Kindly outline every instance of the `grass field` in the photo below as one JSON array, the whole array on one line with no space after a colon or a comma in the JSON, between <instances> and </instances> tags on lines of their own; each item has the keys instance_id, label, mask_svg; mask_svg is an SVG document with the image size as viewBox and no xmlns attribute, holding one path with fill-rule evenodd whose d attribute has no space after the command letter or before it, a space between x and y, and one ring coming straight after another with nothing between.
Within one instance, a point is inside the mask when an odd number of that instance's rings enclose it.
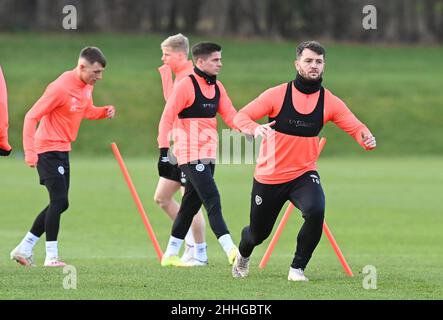
<instances>
[{"instance_id":1,"label":"grass field","mask_svg":"<svg viewBox=\"0 0 443 320\"><path fill-rule=\"evenodd\" d=\"M77 270L78 281L76 290L64 290L63 285L64 275L61 269L47 269L42 267L44 256L44 240L37 244L35 255L38 268L24 268L9 260L9 252L21 239L39 210L46 205L47 193L37 182L37 174L18 158L0 159L1 191L0 299L272 299L443 299L443 254L441 246L443 242L443 218L438 200L442 193L443 178L441 158L379 158L370 153L359 152L353 157L320 159L319 170L327 199L326 219L356 276L350 279L345 274L324 235L306 271L310 283L289 283L286 278L295 246L295 238L302 219L297 213L292 216L266 268L260 271L258 264L270 239L255 250L252 257L250 277L236 281L232 278L227 260L211 231L207 231L209 266L202 268L180 269L161 268L115 160L111 158L72 158L72 180L69 211L63 215L59 244L62 257ZM224 215L234 239L238 243L241 229L248 221L252 165L218 165L216 172L216 178L222 197ZM127 166L137 187L161 246L165 248L172 224L152 201L157 178L155 160L127 159ZM377 290L365 290L362 285L364 275L362 271L365 265L374 265L377 271Z\"/></svg>"},{"instance_id":2,"label":"grass field","mask_svg":"<svg viewBox=\"0 0 443 320\"><path fill-rule=\"evenodd\" d=\"M266 268L260 271L258 265L270 239L255 250L252 256L250 278L238 280L232 279L226 257L208 226L207 234L209 267L194 269L165 269L161 267L116 162L111 156L110 141L118 143L161 245L165 249L172 224L152 200L156 183L157 127L164 104L157 68L160 64L160 44L165 35L125 34L86 34L75 31L56 34L36 33L0 33L0 61L8 83L10 141L14 148L11 158L0 158L0 299L296 299L443 299L443 217L438 199L443 192L443 146L441 142L443 83L441 74L443 47L388 46L326 43L327 53L324 85L345 101L350 108L373 132L377 139L377 151L366 153L345 134L329 123L322 133L329 141L318 164L327 201L326 219L355 274L353 278L347 277L325 237L321 241L306 271L310 283L287 283L287 273L295 247L295 239L302 221L299 213L292 216ZM38 183L37 173L23 163L21 136L24 115L43 92L44 88L63 71L74 68L79 50L88 45L98 45L109 59L104 78L94 89L95 105L114 104L118 114L112 121L84 122L73 148L70 208L63 216L59 243L61 256L78 271L77 290L64 290L63 283L65 276L61 269L49 270L41 267L44 259L44 239L36 246L35 255L38 268L22 268L9 260L9 252L22 238L37 214L47 203L47 192ZM223 69L219 77L227 89L235 107L239 109L269 87L288 81L294 77L293 61L296 42L190 37L192 43L202 40L218 41L223 47ZM239 243L241 230L248 222L253 165L218 165L216 173L225 218L235 241ZM363 267L375 265L377 273L377 290L363 289Z\"/></svg>"}]
</instances>

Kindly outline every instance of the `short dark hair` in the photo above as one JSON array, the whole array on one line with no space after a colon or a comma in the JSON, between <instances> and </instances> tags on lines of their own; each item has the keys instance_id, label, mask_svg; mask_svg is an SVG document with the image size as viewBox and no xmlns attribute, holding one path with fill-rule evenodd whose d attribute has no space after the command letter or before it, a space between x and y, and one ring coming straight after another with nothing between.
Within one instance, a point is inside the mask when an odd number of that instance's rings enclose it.
<instances>
[{"instance_id":1,"label":"short dark hair","mask_svg":"<svg viewBox=\"0 0 443 320\"><path fill-rule=\"evenodd\" d=\"M198 60L196 59L201 58L205 59L206 58L210 55L215 52L219 52L222 50L221 46L215 43L207 42L202 42L195 44L192 48L192 55L194 63Z\"/></svg>"},{"instance_id":2,"label":"short dark hair","mask_svg":"<svg viewBox=\"0 0 443 320\"><path fill-rule=\"evenodd\" d=\"M106 67L106 59L104 55L99 48L95 47L86 47L81 50L80 54L80 58L82 58L86 59L89 63L93 64L96 62L101 63L102 67Z\"/></svg>"},{"instance_id":3,"label":"short dark hair","mask_svg":"<svg viewBox=\"0 0 443 320\"><path fill-rule=\"evenodd\" d=\"M305 41L301 43L300 43L297 48L296 51L296 58L299 59L299 58L302 54L304 49L309 49L315 52L320 55L324 55L323 56L325 59L326 53L325 49L319 42L315 41Z\"/></svg>"}]
</instances>

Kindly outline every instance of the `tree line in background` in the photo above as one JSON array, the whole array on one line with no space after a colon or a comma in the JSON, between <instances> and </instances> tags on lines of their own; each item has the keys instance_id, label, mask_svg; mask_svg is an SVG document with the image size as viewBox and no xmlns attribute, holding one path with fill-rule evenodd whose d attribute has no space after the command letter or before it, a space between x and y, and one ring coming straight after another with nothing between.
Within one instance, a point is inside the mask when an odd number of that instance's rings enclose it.
<instances>
[{"instance_id":1,"label":"tree line in background","mask_svg":"<svg viewBox=\"0 0 443 320\"><path fill-rule=\"evenodd\" d=\"M174 33L179 32L206 35L248 37L287 38L317 38L343 41L420 42L443 42L443 0L395 0L389 1L375 0L191 0L5 0L0 0L0 31L38 30L43 31L63 31L62 22L64 15L61 9L68 4L76 7L78 16L78 30L84 32L143 32ZM364 29L362 22L366 14L362 12L365 5L374 5L377 11L376 29Z\"/></svg>"}]
</instances>

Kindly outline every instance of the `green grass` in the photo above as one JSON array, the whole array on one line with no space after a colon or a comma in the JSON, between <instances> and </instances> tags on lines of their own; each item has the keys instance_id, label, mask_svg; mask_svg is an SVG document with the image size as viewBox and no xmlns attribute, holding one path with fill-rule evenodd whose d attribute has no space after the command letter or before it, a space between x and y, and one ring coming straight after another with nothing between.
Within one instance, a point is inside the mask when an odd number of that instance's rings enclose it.
<instances>
[{"instance_id":1,"label":"green grass","mask_svg":"<svg viewBox=\"0 0 443 320\"><path fill-rule=\"evenodd\" d=\"M65 275L61 269L47 269L42 267L44 256L44 240L37 244L35 255L38 268L24 268L8 260L9 252L21 239L30 226L38 211L46 205L47 194L44 188L38 185L36 171L26 167L20 158L8 158L0 160L2 205L0 259L0 299L270 299L443 299L443 254L441 247L443 240L443 218L438 200L442 193L443 178L442 159L437 157L405 158L396 157L383 159L361 152L350 158L338 157L320 159L319 168L327 201L326 220L355 274L351 279L345 274L324 235L306 271L310 283L289 283L286 278L295 246L295 239L302 220L298 214L292 215L266 268L260 271L258 264L270 239L256 249L252 256L250 277L239 280L232 279L226 257L211 231L207 230L209 266L203 268L179 269L161 268L115 160L108 158L72 158L72 180L69 210L63 215L59 244L61 256L78 270L77 290L65 290L62 285ZM216 175L226 220L234 239L238 243L241 229L248 223L252 165L218 165ZM157 177L155 161L128 157L127 164L161 246L165 248L172 224L152 200ZM362 269L367 265L376 266L378 279L376 290L365 290L362 285L363 278Z\"/></svg>"},{"instance_id":2,"label":"green grass","mask_svg":"<svg viewBox=\"0 0 443 320\"><path fill-rule=\"evenodd\" d=\"M87 45L98 45L109 59L103 81L96 85L94 96L96 105L113 104L117 107L117 117L111 121L85 121L80 132L76 149L78 153L92 155L108 153L106 143L109 137L121 144L122 151L132 156L145 156L157 152L156 140L158 123L164 106L160 80L157 68L161 63L159 46L164 37L159 35L103 34L85 34L77 32L66 32L61 34L29 33L0 33L0 60L7 78L9 91L10 139L16 151L21 150L21 135L24 115L43 92L44 88L63 71L74 68L79 50ZM443 100L443 79L441 75L443 47L390 47L363 45L340 45L327 43L327 58L324 85L346 102L349 107L376 135L379 146L378 154L389 155L432 154L443 155L443 146L440 142L442 117L440 107ZM223 82L236 108L240 109L266 89L294 78L293 60L296 43L247 40L236 40L221 38L204 39L190 35L192 44L200 40L218 41L223 47L223 69L219 77ZM352 140L330 123L322 133L336 142L325 150L325 156L332 155L353 154L356 148Z\"/></svg>"},{"instance_id":3,"label":"green grass","mask_svg":"<svg viewBox=\"0 0 443 320\"><path fill-rule=\"evenodd\" d=\"M292 216L266 268L260 271L257 267L270 239L253 252L249 279L232 280L226 258L208 226L207 235L210 265L204 268L180 270L161 268L116 162L105 156L110 154L109 141L116 141L121 149L162 248L166 246L172 224L152 200L157 179L155 167L157 127L164 105L159 76L156 69L160 64L160 44L164 37L159 35L89 34L67 32L62 34L16 33L0 33L0 60L8 82L10 126L10 141L14 148L12 157L0 159L1 184L0 257L0 299L349 299L443 299L443 251L443 218L438 200L443 190L441 127L443 120L440 106L443 99L443 80L441 76L443 47L391 47L360 45L327 44L327 61L324 85L345 101L350 108L375 134L378 145L377 152L365 153L345 134L329 123L321 134L329 139L319 164L327 201L326 219L355 274L353 278L346 277L326 238L322 239L306 271L310 283L288 283L286 277L295 247L295 239L302 221L299 213ZM47 84L64 71L74 67L79 50L86 45L100 46L109 60L104 80L95 87L95 105L114 104L119 112L113 121L84 122L73 149L70 209L62 216L62 230L59 238L62 257L78 269L78 290L65 290L62 285L65 275L61 269L49 270L41 267L44 257L44 240L38 244L35 253L38 268L23 268L9 261L9 251L19 242L37 214L47 203L47 192L38 183L36 171L26 167L22 159L21 132L25 113L40 96ZM206 39L190 36L192 44L202 40L218 41L223 47L223 69L220 76L236 108L240 109L264 90L294 77L293 61L296 43L216 38ZM237 244L241 230L248 222L253 165L218 165L216 175L226 221ZM364 290L362 268L373 264L377 269L377 290Z\"/></svg>"}]
</instances>

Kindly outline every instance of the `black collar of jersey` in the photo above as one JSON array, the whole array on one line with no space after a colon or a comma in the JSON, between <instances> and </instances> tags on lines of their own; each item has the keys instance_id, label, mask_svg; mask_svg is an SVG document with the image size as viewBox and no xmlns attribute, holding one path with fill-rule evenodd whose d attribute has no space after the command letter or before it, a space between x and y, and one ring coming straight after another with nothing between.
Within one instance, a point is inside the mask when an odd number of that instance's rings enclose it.
<instances>
[{"instance_id":1,"label":"black collar of jersey","mask_svg":"<svg viewBox=\"0 0 443 320\"><path fill-rule=\"evenodd\" d=\"M317 80L308 80L304 78L297 72L296 78L294 82L296 88L301 92L305 94L311 94L316 92L321 89L322 78L321 78Z\"/></svg>"},{"instance_id":2,"label":"black collar of jersey","mask_svg":"<svg viewBox=\"0 0 443 320\"><path fill-rule=\"evenodd\" d=\"M207 83L207 84L211 85L215 85L216 83L216 75L212 76L209 75L196 67L194 67L194 70L197 75L203 78L204 78Z\"/></svg>"}]
</instances>

